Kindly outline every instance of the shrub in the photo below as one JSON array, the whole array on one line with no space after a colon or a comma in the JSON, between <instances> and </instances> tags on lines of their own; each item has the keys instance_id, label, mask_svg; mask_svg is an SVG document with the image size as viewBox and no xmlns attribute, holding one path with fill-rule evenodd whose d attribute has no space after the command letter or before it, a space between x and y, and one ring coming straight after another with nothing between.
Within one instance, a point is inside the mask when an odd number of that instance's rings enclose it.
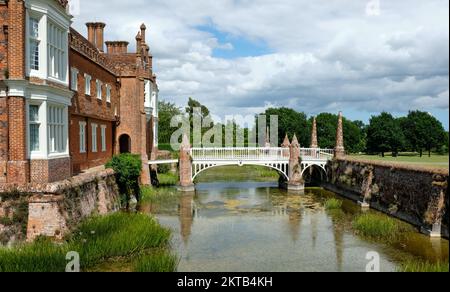
<instances>
[{"instance_id":1,"label":"shrub","mask_svg":"<svg viewBox=\"0 0 450 292\"><path fill-rule=\"evenodd\" d=\"M329 199L325 202L325 208L328 210L333 210L340 209L342 206L343 202L340 200L333 198Z\"/></svg>"},{"instance_id":2,"label":"shrub","mask_svg":"<svg viewBox=\"0 0 450 292\"><path fill-rule=\"evenodd\" d=\"M123 203L129 204L128 203L132 195L138 196L139 192L139 178L141 174L142 168L142 163L141 159L139 155L127 154L119 154L121 155L114 156L106 165L107 168L112 168L116 173L116 177L119 189L123 197L122 198Z\"/></svg>"},{"instance_id":3,"label":"shrub","mask_svg":"<svg viewBox=\"0 0 450 292\"><path fill-rule=\"evenodd\" d=\"M164 174L168 173L171 169L171 168L169 164L159 164L157 167L158 173L160 174Z\"/></svg>"}]
</instances>

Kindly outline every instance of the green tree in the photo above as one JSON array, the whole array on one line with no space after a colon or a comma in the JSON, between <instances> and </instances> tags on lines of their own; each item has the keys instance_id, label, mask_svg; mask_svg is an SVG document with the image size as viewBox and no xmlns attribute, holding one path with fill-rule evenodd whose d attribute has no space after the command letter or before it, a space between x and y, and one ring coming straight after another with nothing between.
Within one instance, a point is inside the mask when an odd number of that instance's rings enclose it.
<instances>
[{"instance_id":1,"label":"green tree","mask_svg":"<svg viewBox=\"0 0 450 292\"><path fill-rule=\"evenodd\" d=\"M351 121L343 117L344 141L347 152L352 153L356 153L363 152L366 147L366 128L365 124L361 121ZM338 120L338 115L334 114L326 113L321 113L316 117L317 121L318 142L320 147L323 148L333 149L336 145L336 135ZM310 122L312 123L312 118Z\"/></svg>"},{"instance_id":2,"label":"green tree","mask_svg":"<svg viewBox=\"0 0 450 292\"><path fill-rule=\"evenodd\" d=\"M428 151L428 155L431 156L431 151L434 149L438 150L440 148L446 143L446 136L442 123L430 114L426 112L416 111L411 111L408 115L407 119L402 121L402 128L409 145L411 146L413 151L418 151L422 158L424 150Z\"/></svg>"},{"instance_id":3,"label":"green tree","mask_svg":"<svg viewBox=\"0 0 450 292\"><path fill-rule=\"evenodd\" d=\"M189 96L188 104L186 108L185 107L185 112L189 115L190 127L191 143L194 143L193 139L194 135L194 117L199 119L197 120L199 121L203 121L207 118L210 118L210 113L209 109L198 101L190 97ZM209 130L214 127L214 123L213 123L208 127L203 128L203 125L201 125L201 136ZM197 109L201 109L198 112Z\"/></svg>"},{"instance_id":4,"label":"green tree","mask_svg":"<svg viewBox=\"0 0 450 292\"><path fill-rule=\"evenodd\" d=\"M389 113L384 112L377 116L373 116L370 121L367 132L367 148L370 153L381 153L384 158L386 152L391 151L395 158L398 154L398 153L403 147L405 140L400 124L400 120L396 119Z\"/></svg>"},{"instance_id":5,"label":"green tree","mask_svg":"<svg viewBox=\"0 0 450 292\"><path fill-rule=\"evenodd\" d=\"M281 145L287 133L291 141L295 133L300 143L304 147L309 147L310 141L311 129L311 125L307 118L306 114L302 112L298 112L292 109L283 107L281 108L270 108L266 110L264 114L266 115L268 123L270 120L270 115L277 115L278 117L279 128L278 131L279 144Z\"/></svg>"},{"instance_id":6,"label":"green tree","mask_svg":"<svg viewBox=\"0 0 450 292\"><path fill-rule=\"evenodd\" d=\"M158 136L160 144L170 144L170 139L174 129L170 125L172 117L176 116L181 114L181 110L173 103L163 101L159 101L159 131Z\"/></svg>"}]
</instances>

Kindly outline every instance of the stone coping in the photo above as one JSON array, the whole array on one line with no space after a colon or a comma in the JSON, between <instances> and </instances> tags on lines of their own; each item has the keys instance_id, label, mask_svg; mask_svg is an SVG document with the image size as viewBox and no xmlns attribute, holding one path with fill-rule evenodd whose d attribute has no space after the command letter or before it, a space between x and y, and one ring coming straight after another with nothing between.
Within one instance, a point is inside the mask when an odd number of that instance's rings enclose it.
<instances>
[{"instance_id":1,"label":"stone coping","mask_svg":"<svg viewBox=\"0 0 450 292\"><path fill-rule=\"evenodd\" d=\"M3 192L10 192L17 191L21 193L38 194L61 194L66 190L75 187L79 187L86 184L91 182L97 179L99 180L115 174L114 170L110 169L106 169L95 172L91 172L80 174L69 179L52 183L39 184L35 183L23 184L0 184L0 194Z\"/></svg>"},{"instance_id":2,"label":"stone coping","mask_svg":"<svg viewBox=\"0 0 450 292\"><path fill-rule=\"evenodd\" d=\"M402 170L418 172L434 174L448 176L449 174L449 170L445 168L431 167L423 166L415 164L399 163L394 162L376 161L364 159L355 158L351 157L343 157L341 158L336 158L337 161L366 164L385 168L389 168L395 170Z\"/></svg>"}]
</instances>

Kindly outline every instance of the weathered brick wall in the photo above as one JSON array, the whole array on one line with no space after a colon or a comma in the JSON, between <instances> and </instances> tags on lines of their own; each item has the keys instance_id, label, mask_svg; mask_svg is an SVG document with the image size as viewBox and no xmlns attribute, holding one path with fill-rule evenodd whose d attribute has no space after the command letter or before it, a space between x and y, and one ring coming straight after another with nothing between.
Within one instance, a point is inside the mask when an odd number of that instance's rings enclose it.
<instances>
[{"instance_id":1,"label":"weathered brick wall","mask_svg":"<svg viewBox=\"0 0 450 292\"><path fill-rule=\"evenodd\" d=\"M426 230L432 230L434 226L442 224L442 231L444 236L448 237L448 170L430 169L413 166L402 166L393 164L343 159L339 159L329 163L329 182L332 184L327 187L335 188L353 196L362 202L368 203L373 207L405 220Z\"/></svg>"},{"instance_id":2,"label":"weathered brick wall","mask_svg":"<svg viewBox=\"0 0 450 292\"><path fill-rule=\"evenodd\" d=\"M3 242L8 241L8 236L14 236L18 239L25 237L25 231L27 240L32 240L41 235L58 239L62 239L64 235L84 219L95 214L105 214L119 210L120 206L119 192L113 171L111 169L98 172L79 175L67 180L48 184L8 185L0 185L0 218L3 223L9 220L3 218L14 218L17 207L11 207L27 197L26 221L20 224L26 226L26 230L21 232L15 221L10 219L10 225L0 224L0 238Z\"/></svg>"},{"instance_id":3,"label":"weathered brick wall","mask_svg":"<svg viewBox=\"0 0 450 292\"><path fill-rule=\"evenodd\" d=\"M5 78L5 74L7 69L8 59L8 48L7 44L8 36L8 10L5 1L0 1L0 80L6 79Z\"/></svg>"},{"instance_id":4,"label":"weathered brick wall","mask_svg":"<svg viewBox=\"0 0 450 292\"><path fill-rule=\"evenodd\" d=\"M60 181L70 177L72 173L71 168L71 158L59 158L61 159L41 160L30 160L30 177L31 183L43 183Z\"/></svg>"},{"instance_id":5,"label":"weathered brick wall","mask_svg":"<svg viewBox=\"0 0 450 292\"><path fill-rule=\"evenodd\" d=\"M20 0L10 0L8 4L9 9L8 22L8 64L9 78L14 80L19 79L25 79L25 12L24 1Z\"/></svg>"}]
</instances>

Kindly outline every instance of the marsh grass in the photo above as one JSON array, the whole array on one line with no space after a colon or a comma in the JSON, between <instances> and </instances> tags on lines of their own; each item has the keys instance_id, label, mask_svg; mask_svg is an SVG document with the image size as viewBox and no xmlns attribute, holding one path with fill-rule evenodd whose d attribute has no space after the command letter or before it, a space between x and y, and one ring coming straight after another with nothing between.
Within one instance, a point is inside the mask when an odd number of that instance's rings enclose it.
<instances>
[{"instance_id":1,"label":"marsh grass","mask_svg":"<svg viewBox=\"0 0 450 292\"><path fill-rule=\"evenodd\" d=\"M123 257L136 257L151 249L158 249L162 251L153 257L163 256L163 251L168 248L171 235L170 230L160 226L155 219L147 215L139 214L116 213L108 216L91 218L80 225L78 229L63 244L56 244L47 239L39 240L31 244L24 244L12 249L0 248L0 272L64 272L67 262L65 258L68 251L74 251L80 253L80 265L82 270L86 270L109 259Z\"/></svg>"},{"instance_id":2,"label":"marsh grass","mask_svg":"<svg viewBox=\"0 0 450 292\"><path fill-rule=\"evenodd\" d=\"M32 244L23 244L13 249L1 248L0 246L0 272L64 272L67 262L65 256L69 249L64 245L57 245L46 239L40 239Z\"/></svg>"},{"instance_id":3,"label":"marsh grass","mask_svg":"<svg viewBox=\"0 0 450 292\"><path fill-rule=\"evenodd\" d=\"M331 199L326 200L324 204L325 208L325 209L330 210L334 210L341 209L343 204L343 201L335 198L329 198Z\"/></svg>"},{"instance_id":4,"label":"marsh grass","mask_svg":"<svg viewBox=\"0 0 450 292\"><path fill-rule=\"evenodd\" d=\"M133 271L138 272L175 272L179 262L179 259L174 255L164 250L159 250L157 251L153 251L152 253L144 254L138 257L133 267Z\"/></svg>"},{"instance_id":5,"label":"marsh grass","mask_svg":"<svg viewBox=\"0 0 450 292\"><path fill-rule=\"evenodd\" d=\"M161 189L157 188L149 187L142 187L141 190L141 203L145 204L146 203L158 203L173 202L173 200L175 200L179 199L180 195L179 193L174 190L162 188Z\"/></svg>"},{"instance_id":6,"label":"marsh grass","mask_svg":"<svg viewBox=\"0 0 450 292\"><path fill-rule=\"evenodd\" d=\"M440 262L433 263L425 261L411 260L402 264L400 268L397 270L400 272L449 272L449 264L447 261L446 263Z\"/></svg>"},{"instance_id":7,"label":"marsh grass","mask_svg":"<svg viewBox=\"0 0 450 292\"><path fill-rule=\"evenodd\" d=\"M162 173L158 174L159 185L162 187L173 186L177 185L179 180L178 175L179 174L176 174L168 172L169 173Z\"/></svg>"},{"instance_id":8,"label":"marsh grass","mask_svg":"<svg viewBox=\"0 0 450 292\"><path fill-rule=\"evenodd\" d=\"M373 213L368 213L357 216L353 222L353 227L356 232L361 235L365 237L377 240L394 240L398 239L401 234L405 232L409 232L413 230L412 226L395 219L389 217L383 214Z\"/></svg>"}]
</instances>

